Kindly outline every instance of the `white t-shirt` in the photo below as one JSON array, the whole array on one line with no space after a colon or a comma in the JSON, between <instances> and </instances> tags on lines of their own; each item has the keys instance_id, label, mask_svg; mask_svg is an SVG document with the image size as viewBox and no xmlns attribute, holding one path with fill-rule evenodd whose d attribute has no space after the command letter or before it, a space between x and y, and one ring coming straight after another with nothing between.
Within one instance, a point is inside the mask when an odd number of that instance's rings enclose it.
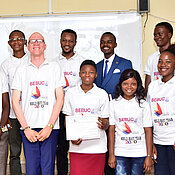
<instances>
[{"instance_id":1,"label":"white t-shirt","mask_svg":"<svg viewBox=\"0 0 175 175\"><path fill-rule=\"evenodd\" d=\"M73 116L79 115L77 116L82 115L82 117L87 117L91 115L99 115L99 117L105 118L109 118L109 101L107 93L102 89L98 88L94 83L94 87L86 93L82 90L82 89L79 84L75 87L71 88L67 91L65 95L65 99L63 109L63 113L67 115L75 115ZM69 152L84 153L105 153L107 150L107 139L106 135L105 130L98 129L100 130L100 137L99 139L87 140L83 140L81 144L77 146L78 145L75 145L70 142L70 147Z\"/></svg>"},{"instance_id":2,"label":"white t-shirt","mask_svg":"<svg viewBox=\"0 0 175 175\"><path fill-rule=\"evenodd\" d=\"M153 141L155 144L168 145L173 145L175 141L175 77L174 77L165 83L161 81L161 79L151 82L148 89L148 95L147 99L150 104L152 113L153 125Z\"/></svg>"},{"instance_id":3,"label":"white t-shirt","mask_svg":"<svg viewBox=\"0 0 175 175\"><path fill-rule=\"evenodd\" d=\"M109 121L110 125L115 125L115 145L114 149L115 153L116 156L133 157L142 157L147 155L145 137L144 127L152 127L151 113L149 105L146 101L142 100L140 105L139 107L139 103L136 100L136 98L132 98L131 100L127 100L120 96L117 100L115 99L110 102L110 117Z\"/></svg>"},{"instance_id":4,"label":"white t-shirt","mask_svg":"<svg viewBox=\"0 0 175 175\"><path fill-rule=\"evenodd\" d=\"M8 85L7 80L5 76L5 74L3 70L0 70L0 120L1 120L2 106L2 93L4 93L8 92Z\"/></svg>"},{"instance_id":5,"label":"white t-shirt","mask_svg":"<svg viewBox=\"0 0 175 175\"><path fill-rule=\"evenodd\" d=\"M61 66L61 68L63 72L65 77L66 85L64 88L64 91L66 91L69 89L67 88L73 87L80 83L81 81L80 77L79 76L80 67L81 63L85 60L82 56L78 55L75 51L75 53L71 58L67 59L61 54L59 54L59 58L58 56L57 60Z\"/></svg>"},{"instance_id":6,"label":"white t-shirt","mask_svg":"<svg viewBox=\"0 0 175 175\"><path fill-rule=\"evenodd\" d=\"M48 123L51 116L52 111L56 101L55 90L57 88L65 85L65 80L60 68L59 64L56 62L49 62L45 60L42 65L38 68L30 62L27 64L19 67L16 72L12 85L12 89L14 89L18 90L22 92L22 109L23 113L28 125L32 128L44 128ZM55 124L54 129L59 129L59 124L58 119Z\"/></svg>"},{"instance_id":7,"label":"white t-shirt","mask_svg":"<svg viewBox=\"0 0 175 175\"><path fill-rule=\"evenodd\" d=\"M158 70L157 66L160 55L159 49L158 51L148 57L145 67L144 72L145 76L146 74L151 76L151 82L154 80L156 80L160 78L161 78L161 76Z\"/></svg>"},{"instance_id":8,"label":"white t-shirt","mask_svg":"<svg viewBox=\"0 0 175 175\"><path fill-rule=\"evenodd\" d=\"M5 73L6 77L6 78L8 81L9 88L10 104L10 113L9 117L13 119L16 119L16 117L12 107L12 102L11 104L12 96L12 88L11 90L12 83L14 76L15 73L17 68L21 65L23 65L27 63L29 59L29 57L27 53L21 58L20 59L13 56L12 56L8 58L3 62L1 66Z\"/></svg>"}]
</instances>

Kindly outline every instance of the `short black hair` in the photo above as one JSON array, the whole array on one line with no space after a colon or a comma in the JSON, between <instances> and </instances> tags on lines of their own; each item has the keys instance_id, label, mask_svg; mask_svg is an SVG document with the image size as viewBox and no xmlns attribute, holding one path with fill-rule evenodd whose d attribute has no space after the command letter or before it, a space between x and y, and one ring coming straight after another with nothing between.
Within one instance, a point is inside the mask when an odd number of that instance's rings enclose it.
<instances>
[{"instance_id":1,"label":"short black hair","mask_svg":"<svg viewBox=\"0 0 175 175\"><path fill-rule=\"evenodd\" d=\"M173 36L173 28L171 24L167 22L161 22L157 24L156 24L155 28L160 26L164 26L168 31L169 29L169 31Z\"/></svg>"},{"instance_id":2,"label":"short black hair","mask_svg":"<svg viewBox=\"0 0 175 175\"><path fill-rule=\"evenodd\" d=\"M105 35L110 35L114 38L115 44L116 42L116 38L114 34L110 32L106 32L102 34L101 38Z\"/></svg>"},{"instance_id":3,"label":"short black hair","mask_svg":"<svg viewBox=\"0 0 175 175\"><path fill-rule=\"evenodd\" d=\"M97 72L97 68L95 62L92 60L85 60L81 63L80 68L80 72L81 70L81 68L86 65L90 65L94 67Z\"/></svg>"},{"instance_id":4,"label":"short black hair","mask_svg":"<svg viewBox=\"0 0 175 175\"><path fill-rule=\"evenodd\" d=\"M175 57L175 44L171 44L166 50L164 50L161 54L165 52L168 52L174 55Z\"/></svg>"},{"instance_id":5,"label":"short black hair","mask_svg":"<svg viewBox=\"0 0 175 175\"><path fill-rule=\"evenodd\" d=\"M71 29L66 29L62 31L61 34L61 38L63 34L66 33L70 33L74 34L75 38L76 41L77 39L77 35L75 31Z\"/></svg>"},{"instance_id":6,"label":"short black hair","mask_svg":"<svg viewBox=\"0 0 175 175\"><path fill-rule=\"evenodd\" d=\"M25 40L25 35L22 31L18 30L14 30L10 33L9 38L10 39L13 33L18 32L22 34Z\"/></svg>"}]
</instances>

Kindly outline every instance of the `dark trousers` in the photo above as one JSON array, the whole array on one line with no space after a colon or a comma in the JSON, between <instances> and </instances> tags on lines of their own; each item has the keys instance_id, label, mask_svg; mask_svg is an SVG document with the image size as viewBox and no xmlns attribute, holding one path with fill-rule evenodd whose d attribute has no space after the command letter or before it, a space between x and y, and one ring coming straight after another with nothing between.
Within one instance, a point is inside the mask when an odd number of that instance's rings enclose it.
<instances>
[{"instance_id":1,"label":"dark trousers","mask_svg":"<svg viewBox=\"0 0 175 175\"><path fill-rule=\"evenodd\" d=\"M10 119L12 127L11 131L10 129L9 132L9 137L10 153L10 171L11 175L21 175L22 173L21 169L20 158L21 150L22 140L20 132L20 128L21 126L17 119Z\"/></svg>"},{"instance_id":2,"label":"dark trousers","mask_svg":"<svg viewBox=\"0 0 175 175\"><path fill-rule=\"evenodd\" d=\"M26 161L26 175L53 175L55 174L54 169L55 171L55 157L57 146L57 142L59 130L57 129L53 129L49 137L43 141L29 142L24 133L25 132L21 130L20 132L22 136L24 151L24 153ZM36 128L35 131L39 132L42 129Z\"/></svg>"},{"instance_id":3,"label":"dark trousers","mask_svg":"<svg viewBox=\"0 0 175 175\"><path fill-rule=\"evenodd\" d=\"M108 150L106 154L105 165L105 170L104 168L105 175L115 175L115 169L111 168L108 164L109 153ZM107 138L108 136L108 130L106 130Z\"/></svg>"},{"instance_id":4,"label":"dark trousers","mask_svg":"<svg viewBox=\"0 0 175 175\"><path fill-rule=\"evenodd\" d=\"M68 173L68 155L69 145L69 141L66 140L66 130L64 125L65 119L65 115L61 112L59 117L60 125L60 130L58 138L57 153L57 167L58 175L67 175Z\"/></svg>"},{"instance_id":5,"label":"dark trousers","mask_svg":"<svg viewBox=\"0 0 175 175\"><path fill-rule=\"evenodd\" d=\"M157 163L158 164L154 163L155 171L155 175L174 175L175 173L175 152L173 146L174 145L161 145L155 144L157 151Z\"/></svg>"}]
</instances>

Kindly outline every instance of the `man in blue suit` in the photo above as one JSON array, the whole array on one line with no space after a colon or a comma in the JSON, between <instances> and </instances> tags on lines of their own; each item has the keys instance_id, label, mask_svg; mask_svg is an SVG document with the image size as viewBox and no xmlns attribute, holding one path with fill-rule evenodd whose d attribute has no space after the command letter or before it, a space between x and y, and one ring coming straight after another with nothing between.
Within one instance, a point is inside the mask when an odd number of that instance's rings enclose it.
<instances>
[{"instance_id":1,"label":"man in blue suit","mask_svg":"<svg viewBox=\"0 0 175 175\"><path fill-rule=\"evenodd\" d=\"M103 89L110 95L111 95L113 99L115 95L115 88L119 81L120 76L122 72L126 69L132 68L132 64L130 60L125 59L116 55L114 52L115 47L117 47L116 38L111 32L105 32L102 36L100 42L100 46L101 50L104 54L104 59L97 63L97 77L95 80L96 85L101 88ZM107 63L107 67L106 65Z\"/></svg>"},{"instance_id":2,"label":"man in blue suit","mask_svg":"<svg viewBox=\"0 0 175 175\"><path fill-rule=\"evenodd\" d=\"M97 63L97 77L95 80L96 85L101 88L105 90L113 100L114 96L115 98L116 85L118 84L121 73L126 69L132 68L132 64L131 61L128 60L121 57L117 56L114 52L115 47L117 47L116 38L111 32L105 32L102 36L100 42L100 46L101 50L104 54L104 59ZM109 167L108 164L108 152L106 156L105 171L105 175L115 175L115 170Z\"/></svg>"}]
</instances>

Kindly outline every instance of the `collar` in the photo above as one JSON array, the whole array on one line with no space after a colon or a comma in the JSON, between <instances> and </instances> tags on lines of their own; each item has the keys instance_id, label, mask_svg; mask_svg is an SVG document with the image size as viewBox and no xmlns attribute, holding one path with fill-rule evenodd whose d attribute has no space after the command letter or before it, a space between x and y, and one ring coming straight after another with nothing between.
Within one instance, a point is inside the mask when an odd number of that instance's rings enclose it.
<instances>
[{"instance_id":1,"label":"collar","mask_svg":"<svg viewBox=\"0 0 175 175\"><path fill-rule=\"evenodd\" d=\"M16 61L17 60L21 60L25 58L26 57L28 57L28 53L26 52L24 56L20 58L15 57L12 55L11 54L11 59Z\"/></svg>"},{"instance_id":2,"label":"collar","mask_svg":"<svg viewBox=\"0 0 175 175\"><path fill-rule=\"evenodd\" d=\"M77 52L74 52L74 55L68 59L62 55L62 53L59 54L59 60L69 60L76 59L77 55L78 55Z\"/></svg>"},{"instance_id":3,"label":"collar","mask_svg":"<svg viewBox=\"0 0 175 175\"><path fill-rule=\"evenodd\" d=\"M113 61L115 57L115 54L112 55L112 56L108 58L109 59L104 58L104 64L106 60L110 61L108 62L112 64Z\"/></svg>"},{"instance_id":4,"label":"collar","mask_svg":"<svg viewBox=\"0 0 175 175\"><path fill-rule=\"evenodd\" d=\"M85 94L92 93L97 89L97 87L95 83L93 83L93 88L89 90L89 91L85 93L82 89L80 85L82 84L77 85L78 89L78 91Z\"/></svg>"},{"instance_id":5,"label":"collar","mask_svg":"<svg viewBox=\"0 0 175 175\"><path fill-rule=\"evenodd\" d=\"M175 84L175 76L174 76L167 82L165 83L161 80L163 79L159 79L157 80L160 85L167 84Z\"/></svg>"},{"instance_id":6,"label":"collar","mask_svg":"<svg viewBox=\"0 0 175 175\"><path fill-rule=\"evenodd\" d=\"M41 64L39 68L40 68L45 65L49 64L48 60L46 58L42 64ZM28 62L29 67L30 66L32 66L37 67L31 62L31 58Z\"/></svg>"},{"instance_id":7,"label":"collar","mask_svg":"<svg viewBox=\"0 0 175 175\"><path fill-rule=\"evenodd\" d=\"M125 102L129 102L133 103L137 102L137 101L136 97L131 98L133 99L127 100L120 95L118 99L117 100Z\"/></svg>"}]
</instances>

